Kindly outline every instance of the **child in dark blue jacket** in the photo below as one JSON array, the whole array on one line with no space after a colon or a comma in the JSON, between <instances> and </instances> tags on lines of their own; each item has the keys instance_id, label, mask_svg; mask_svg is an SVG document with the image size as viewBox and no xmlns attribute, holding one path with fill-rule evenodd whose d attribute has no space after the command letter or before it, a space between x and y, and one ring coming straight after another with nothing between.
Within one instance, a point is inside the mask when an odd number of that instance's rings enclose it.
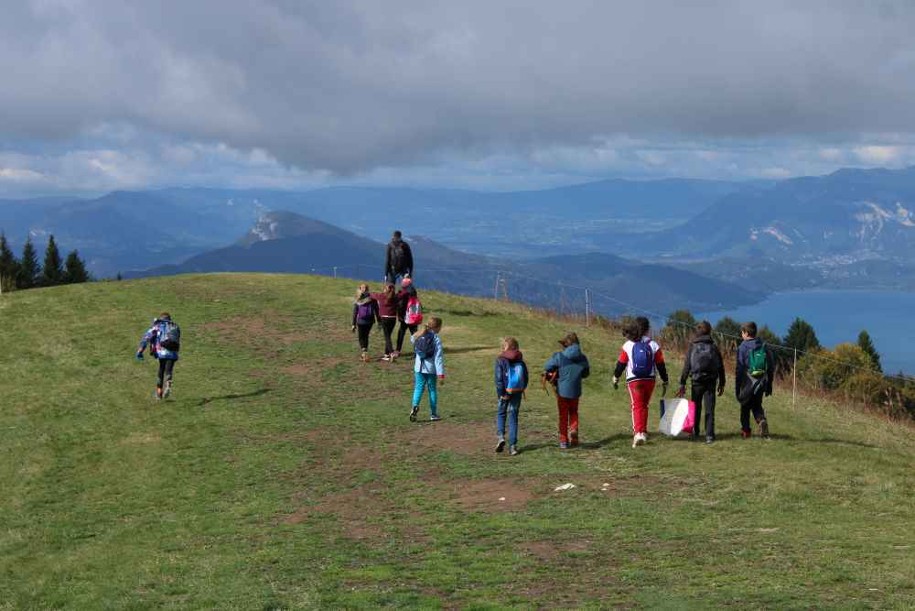
<instances>
[{"instance_id":1,"label":"child in dark blue jacket","mask_svg":"<svg viewBox=\"0 0 915 611\"><path fill-rule=\"evenodd\" d=\"M500 355L496 359L494 369L495 386L498 399L498 406L496 423L498 439L495 452L503 452L505 445L505 434L506 416L508 421L509 447L509 454L513 456L518 454L517 443L518 419L518 413L523 395L529 381L527 367L523 359L517 339L510 337L505 337L502 342Z\"/></svg>"},{"instance_id":2,"label":"child in dark blue jacket","mask_svg":"<svg viewBox=\"0 0 915 611\"><path fill-rule=\"evenodd\" d=\"M772 384L774 376L774 361L772 353L757 335L758 331L756 323L751 321L741 325L741 334L743 341L738 348L735 375L735 391L740 407L741 436L748 439L751 435L749 416L751 412L760 429L760 436L769 440L769 426L763 406L763 396L770 396L772 392Z\"/></svg>"}]
</instances>

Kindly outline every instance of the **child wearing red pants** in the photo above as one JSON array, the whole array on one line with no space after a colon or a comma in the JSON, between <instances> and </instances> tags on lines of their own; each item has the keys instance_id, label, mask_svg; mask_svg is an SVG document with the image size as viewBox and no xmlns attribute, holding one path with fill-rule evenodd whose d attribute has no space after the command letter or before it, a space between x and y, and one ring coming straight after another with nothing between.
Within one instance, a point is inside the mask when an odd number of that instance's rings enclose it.
<instances>
[{"instance_id":1,"label":"child wearing red pants","mask_svg":"<svg viewBox=\"0 0 915 611\"><path fill-rule=\"evenodd\" d=\"M579 441L579 425L578 410L579 400L582 393L582 379L588 377L590 373L588 358L581 351L578 337L576 333L570 332L558 342L564 349L553 354L544 366L544 374L557 373L557 385L556 389L559 418L559 445L561 449L566 449L572 446L577 446Z\"/></svg>"},{"instance_id":2,"label":"child wearing red pants","mask_svg":"<svg viewBox=\"0 0 915 611\"><path fill-rule=\"evenodd\" d=\"M660 374L662 382L662 394L666 394L668 383L668 377L662 351L659 345L648 336L650 322L644 317L638 317L623 330L628 340L623 344L613 377L613 387L618 389L619 379L623 372L626 371L626 381L631 400L633 430L634 434L632 446L634 448L647 442L648 407L656 384L656 374Z\"/></svg>"}]
</instances>

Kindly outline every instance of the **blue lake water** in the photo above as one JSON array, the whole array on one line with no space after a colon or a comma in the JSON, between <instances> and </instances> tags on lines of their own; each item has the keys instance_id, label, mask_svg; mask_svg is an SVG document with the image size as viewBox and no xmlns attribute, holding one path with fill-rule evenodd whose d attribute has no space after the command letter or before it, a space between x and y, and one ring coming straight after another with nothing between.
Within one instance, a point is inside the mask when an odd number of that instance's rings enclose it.
<instances>
[{"instance_id":1,"label":"blue lake water","mask_svg":"<svg viewBox=\"0 0 915 611\"><path fill-rule=\"evenodd\" d=\"M878 352L885 372L915 374L915 293L882 291L818 290L812 291L776 293L760 303L731 310L695 314L697 318L705 318L714 324L720 317L729 316L740 322L754 320L761 326L766 323L777 335L784 336L795 318L800 317L812 325L822 345L830 348L841 342L856 342L860 330L867 329Z\"/></svg>"}]
</instances>

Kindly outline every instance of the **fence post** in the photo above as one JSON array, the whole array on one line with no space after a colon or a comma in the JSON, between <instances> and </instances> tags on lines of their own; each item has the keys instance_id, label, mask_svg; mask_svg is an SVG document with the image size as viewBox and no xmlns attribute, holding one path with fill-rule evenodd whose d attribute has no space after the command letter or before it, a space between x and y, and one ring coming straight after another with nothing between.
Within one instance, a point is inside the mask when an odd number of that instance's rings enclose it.
<instances>
[{"instance_id":1,"label":"fence post","mask_svg":"<svg viewBox=\"0 0 915 611\"><path fill-rule=\"evenodd\" d=\"M334 279L337 279L337 266L334 266L333 269L333 275Z\"/></svg>"},{"instance_id":2,"label":"fence post","mask_svg":"<svg viewBox=\"0 0 915 611\"><path fill-rule=\"evenodd\" d=\"M493 298L494 300L498 300L498 294L501 276L501 272L497 272L495 280Z\"/></svg>"},{"instance_id":3,"label":"fence post","mask_svg":"<svg viewBox=\"0 0 915 611\"><path fill-rule=\"evenodd\" d=\"M586 327L591 327L592 302L591 289L586 287L585 292L585 309Z\"/></svg>"},{"instance_id":4,"label":"fence post","mask_svg":"<svg viewBox=\"0 0 915 611\"><path fill-rule=\"evenodd\" d=\"M797 367L797 349L795 346L794 351L793 374L793 380L792 403L792 409L796 411L797 380L797 375L796 371Z\"/></svg>"}]
</instances>

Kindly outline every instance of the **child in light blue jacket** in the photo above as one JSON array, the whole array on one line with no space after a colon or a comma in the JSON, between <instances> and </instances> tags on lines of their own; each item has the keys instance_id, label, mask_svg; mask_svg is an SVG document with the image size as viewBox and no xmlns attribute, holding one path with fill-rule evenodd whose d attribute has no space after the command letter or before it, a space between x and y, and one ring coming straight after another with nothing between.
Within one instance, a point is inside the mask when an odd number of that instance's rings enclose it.
<instances>
[{"instance_id":1,"label":"child in light blue jacket","mask_svg":"<svg viewBox=\"0 0 915 611\"><path fill-rule=\"evenodd\" d=\"M442 341L439 335L442 327L442 319L437 317L431 317L423 330L412 335L410 339L415 353L414 364L414 377L415 383L410 417L410 421L415 422L424 390L428 387L430 410L430 421L440 420L437 410L437 385L443 384L445 375Z\"/></svg>"}]
</instances>

